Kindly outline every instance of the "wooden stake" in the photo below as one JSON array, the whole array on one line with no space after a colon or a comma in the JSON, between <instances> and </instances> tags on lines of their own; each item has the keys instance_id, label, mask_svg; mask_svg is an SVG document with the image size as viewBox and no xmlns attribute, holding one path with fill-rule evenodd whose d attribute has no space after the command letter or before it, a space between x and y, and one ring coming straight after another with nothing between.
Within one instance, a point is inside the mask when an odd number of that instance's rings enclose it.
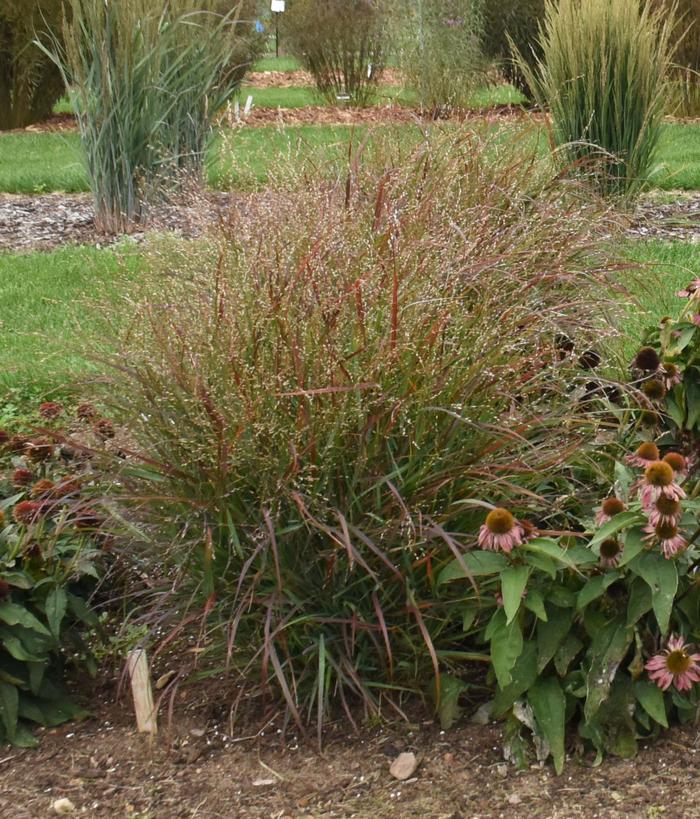
<instances>
[{"instance_id":1,"label":"wooden stake","mask_svg":"<svg viewBox=\"0 0 700 819\"><path fill-rule=\"evenodd\" d=\"M144 649L135 649L129 652L127 660L127 669L131 682L138 731L142 733L148 733L153 736L157 734L157 721L146 652Z\"/></svg>"}]
</instances>

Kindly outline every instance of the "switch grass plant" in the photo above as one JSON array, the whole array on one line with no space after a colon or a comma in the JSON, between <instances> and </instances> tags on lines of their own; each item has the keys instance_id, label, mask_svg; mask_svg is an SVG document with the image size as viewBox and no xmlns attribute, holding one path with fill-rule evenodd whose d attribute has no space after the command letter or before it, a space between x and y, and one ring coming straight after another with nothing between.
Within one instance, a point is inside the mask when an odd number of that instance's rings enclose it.
<instances>
[{"instance_id":1,"label":"switch grass plant","mask_svg":"<svg viewBox=\"0 0 700 819\"><path fill-rule=\"evenodd\" d=\"M164 5L153 0L127 0L117 3L105 3L100 0L70 0L71 17L64 22L64 47L55 42L53 56L60 67L78 117L79 128L99 227L110 233L130 230L143 216L146 203L169 189L200 181L204 159L204 150L215 116L239 85L247 58L235 36L236 10L223 17L214 13L212 4L178 0ZM232 52L241 54L241 63L231 65Z\"/></svg>"},{"instance_id":2,"label":"switch grass plant","mask_svg":"<svg viewBox=\"0 0 700 819\"><path fill-rule=\"evenodd\" d=\"M668 77L673 54L674 19L637 0L563 0L558 3L548 2L540 35L541 57L533 70L524 58L519 59L520 67L540 105L551 110L553 141L561 148L565 163L575 163L590 173L598 188L606 194L632 194L644 184L654 163L668 91Z\"/></svg>"},{"instance_id":3,"label":"switch grass plant","mask_svg":"<svg viewBox=\"0 0 700 819\"><path fill-rule=\"evenodd\" d=\"M121 463L117 485L142 516L152 537L135 554L155 581L143 618L173 625L172 639L191 622L203 627L198 661L204 674L226 667L243 694L277 693L298 725L314 720L319 731L331 715L344 712L352 723L360 703L367 715L400 705L408 692L430 698L439 708L454 707L461 688L449 673L458 662L489 659L468 649L469 626L455 611L487 591L469 586L456 598L442 595L435 582L441 568L474 545L484 499L504 499L546 529L556 529L580 500L576 482L551 481L552 469L564 463L574 476L604 418L576 401L576 388L592 378L579 364L580 353L614 333L616 273L600 238L615 227L575 183L560 179L521 144L454 134L367 160L356 150L335 184L316 173L302 192L280 190L250 202L209 244L151 243L142 277L118 310L135 316L119 347L104 393L111 414L129 426L138 455Z\"/></svg>"}]
</instances>

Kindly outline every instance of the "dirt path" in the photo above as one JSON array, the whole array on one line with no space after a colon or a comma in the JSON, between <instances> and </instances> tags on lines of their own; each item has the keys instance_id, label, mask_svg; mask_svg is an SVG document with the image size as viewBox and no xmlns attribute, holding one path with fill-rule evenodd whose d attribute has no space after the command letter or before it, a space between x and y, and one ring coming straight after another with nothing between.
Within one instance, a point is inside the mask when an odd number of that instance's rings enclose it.
<instances>
[{"instance_id":1,"label":"dirt path","mask_svg":"<svg viewBox=\"0 0 700 819\"><path fill-rule=\"evenodd\" d=\"M571 760L562 776L556 777L550 767L535 765L521 773L502 762L500 727L469 724L444 733L430 721L367 731L355 737L339 726L320 755L311 740L301 741L291 735L283 747L276 719L258 736L227 732L225 703L210 700L204 711L177 706L174 722L178 730L149 749L148 741L132 732L129 704L92 703L96 718L45 732L37 750L2 749L0 756L0 815L9 819L38 819L52 815L51 805L59 798L70 799L78 816L142 819L231 819L236 816L257 819L356 817L363 819L473 819L491 817L612 818L634 817L676 819L700 815L700 791L697 787L698 731L692 728L672 730L632 760L608 759L596 769ZM390 762L403 750L414 751L421 762L414 777L404 783L394 780L389 773Z\"/></svg>"}]
</instances>

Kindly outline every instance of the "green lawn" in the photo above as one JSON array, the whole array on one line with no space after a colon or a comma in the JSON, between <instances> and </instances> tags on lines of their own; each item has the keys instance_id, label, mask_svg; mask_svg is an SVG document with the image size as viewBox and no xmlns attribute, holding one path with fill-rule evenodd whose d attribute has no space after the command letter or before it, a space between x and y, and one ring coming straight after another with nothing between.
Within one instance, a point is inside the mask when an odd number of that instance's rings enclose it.
<instances>
[{"instance_id":1,"label":"green lawn","mask_svg":"<svg viewBox=\"0 0 700 819\"><path fill-rule=\"evenodd\" d=\"M300 65L296 59L292 57L284 56L277 58L273 55L267 55L252 66L252 71L257 72L271 71L288 72L292 72L300 69Z\"/></svg>"},{"instance_id":2,"label":"green lawn","mask_svg":"<svg viewBox=\"0 0 700 819\"><path fill-rule=\"evenodd\" d=\"M84 371L86 366L85 355L90 353L90 346L86 341L100 322L100 316L87 300L118 292L115 285L136 262L135 254L120 254L116 251L87 248L66 248L48 253L0 253L0 329L0 388L27 390L37 393L68 387L75 372Z\"/></svg>"},{"instance_id":3,"label":"green lawn","mask_svg":"<svg viewBox=\"0 0 700 819\"><path fill-rule=\"evenodd\" d=\"M280 128L275 126L220 132L213 141L209 158L209 180L213 187L223 189L265 182L270 168L279 169L291 163L297 164L303 155L317 159L340 157L346 152L349 136L363 133L363 127L339 126L308 126ZM33 193L44 191L60 191L75 192L89 190L83 165L77 133L9 133L0 135L0 192ZM700 124L667 123L663 127L658 163L652 178L653 186L666 190L681 189L700 190ZM416 133L416 126L410 124L390 127L410 140ZM438 127L456 127L442 124Z\"/></svg>"}]
</instances>

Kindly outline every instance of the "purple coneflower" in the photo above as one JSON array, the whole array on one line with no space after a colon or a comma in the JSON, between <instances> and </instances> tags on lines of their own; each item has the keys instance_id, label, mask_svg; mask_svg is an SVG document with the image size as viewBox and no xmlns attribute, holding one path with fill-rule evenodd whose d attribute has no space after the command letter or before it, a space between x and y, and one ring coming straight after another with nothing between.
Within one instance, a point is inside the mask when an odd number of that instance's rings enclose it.
<instances>
[{"instance_id":1,"label":"purple coneflower","mask_svg":"<svg viewBox=\"0 0 700 819\"><path fill-rule=\"evenodd\" d=\"M689 646L680 635L675 638L672 634L668 640L666 649L649 660L645 666L651 680L660 688L665 691L673 684L679 691L690 690L695 682L700 681L700 654L689 654Z\"/></svg>"},{"instance_id":2,"label":"purple coneflower","mask_svg":"<svg viewBox=\"0 0 700 819\"><path fill-rule=\"evenodd\" d=\"M51 401L41 403L39 408L39 412L42 417L48 420L52 420L61 415L63 408L60 403Z\"/></svg>"},{"instance_id":3,"label":"purple coneflower","mask_svg":"<svg viewBox=\"0 0 700 819\"><path fill-rule=\"evenodd\" d=\"M13 508L13 516L16 522L20 524L29 524L35 521L41 510L42 506L40 503L32 501L21 501Z\"/></svg>"},{"instance_id":4,"label":"purple coneflower","mask_svg":"<svg viewBox=\"0 0 700 819\"><path fill-rule=\"evenodd\" d=\"M682 381L682 374L680 368L676 365L670 362L665 362L659 370L659 374L663 380L665 386L667 390L671 390L674 386Z\"/></svg>"},{"instance_id":5,"label":"purple coneflower","mask_svg":"<svg viewBox=\"0 0 700 819\"><path fill-rule=\"evenodd\" d=\"M497 508L488 513L485 522L481 527L478 538L478 544L483 549L510 553L514 547L523 544L524 531L521 525L507 509Z\"/></svg>"},{"instance_id":6,"label":"purple coneflower","mask_svg":"<svg viewBox=\"0 0 700 819\"><path fill-rule=\"evenodd\" d=\"M648 512L662 495L673 500L680 500L685 498L685 492L675 481L675 475L672 467L664 461L655 461L646 467L643 479L641 483L640 496L642 507Z\"/></svg>"},{"instance_id":7,"label":"purple coneflower","mask_svg":"<svg viewBox=\"0 0 700 819\"><path fill-rule=\"evenodd\" d=\"M625 461L631 465L644 468L660 459L660 453L657 446L652 442L643 442L636 450L633 454L626 456Z\"/></svg>"},{"instance_id":8,"label":"purple coneflower","mask_svg":"<svg viewBox=\"0 0 700 819\"><path fill-rule=\"evenodd\" d=\"M21 467L16 469L15 469L12 475L12 485L16 488L22 488L28 486L32 483L34 476L31 470Z\"/></svg>"},{"instance_id":9,"label":"purple coneflower","mask_svg":"<svg viewBox=\"0 0 700 819\"><path fill-rule=\"evenodd\" d=\"M618 540L613 538L610 538L603 541L600 545L599 551L600 557L600 564L605 568L614 568L619 564L622 552L622 548Z\"/></svg>"},{"instance_id":10,"label":"purple coneflower","mask_svg":"<svg viewBox=\"0 0 700 819\"><path fill-rule=\"evenodd\" d=\"M647 541L651 543L658 543L666 559L670 559L687 548L687 541L681 534L675 523L663 523L656 526L650 524L644 528L647 533Z\"/></svg>"},{"instance_id":11,"label":"purple coneflower","mask_svg":"<svg viewBox=\"0 0 700 819\"><path fill-rule=\"evenodd\" d=\"M650 401L655 402L661 401L666 396L666 388L664 383L660 378L654 377L644 382L642 386L642 390L644 394Z\"/></svg>"},{"instance_id":12,"label":"purple coneflower","mask_svg":"<svg viewBox=\"0 0 700 819\"><path fill-rule=\"evenodd\" d=\"M673 470L675 475L681 477L685 477L687 473L687 460L683 455L677 452L668 452L662 460L670 465Z\"/></svg>"},{"instance_id":13,"label":"purple coneflower","mask_svg":"<svg viewBox=\"0 0 700 819\"><path fill-rule=\"evenodd\" d=\"M638 369L647 372L655 372L660 367L661 363L660 357L654 348L647 346L641 348L637 353L633 361L633 365Z\"/></svg>"},{"instance_id":14,"label":"purple coneflower","mask_svg":"<svg viewBox=\"0 0 700 819\"><path fill-rule=\"evenodd\" d=\"M654 527L665 525L672 525L677 526L682 514L682 508L680 502L662 495L658 498L654 504L648 511L649 523Z\"/></svg>"},{"instance_id":15,"label":"purple coneflower","mask_svg":"<svg viewBox=\"0 0 700 819\"><path fill-rule=\"evenodd\" d=\"M596 525L601 526L618 514L624 512L627 508L623 501L618 498L613 496L606 499L602 504L596 516Z\"/></svg>"},{"instance_id":16,"label":"purple coneflower","mask_svg":"<svg viewBox=\"0 0 700 819\"><path fill-rule=\"evenodd\" d=\"M700 279L694 279L689 283L685 289L676 292L676 296L683 298L694 298L698 296L698 291L700 288Z\"/></svg>"}]
</instances>

